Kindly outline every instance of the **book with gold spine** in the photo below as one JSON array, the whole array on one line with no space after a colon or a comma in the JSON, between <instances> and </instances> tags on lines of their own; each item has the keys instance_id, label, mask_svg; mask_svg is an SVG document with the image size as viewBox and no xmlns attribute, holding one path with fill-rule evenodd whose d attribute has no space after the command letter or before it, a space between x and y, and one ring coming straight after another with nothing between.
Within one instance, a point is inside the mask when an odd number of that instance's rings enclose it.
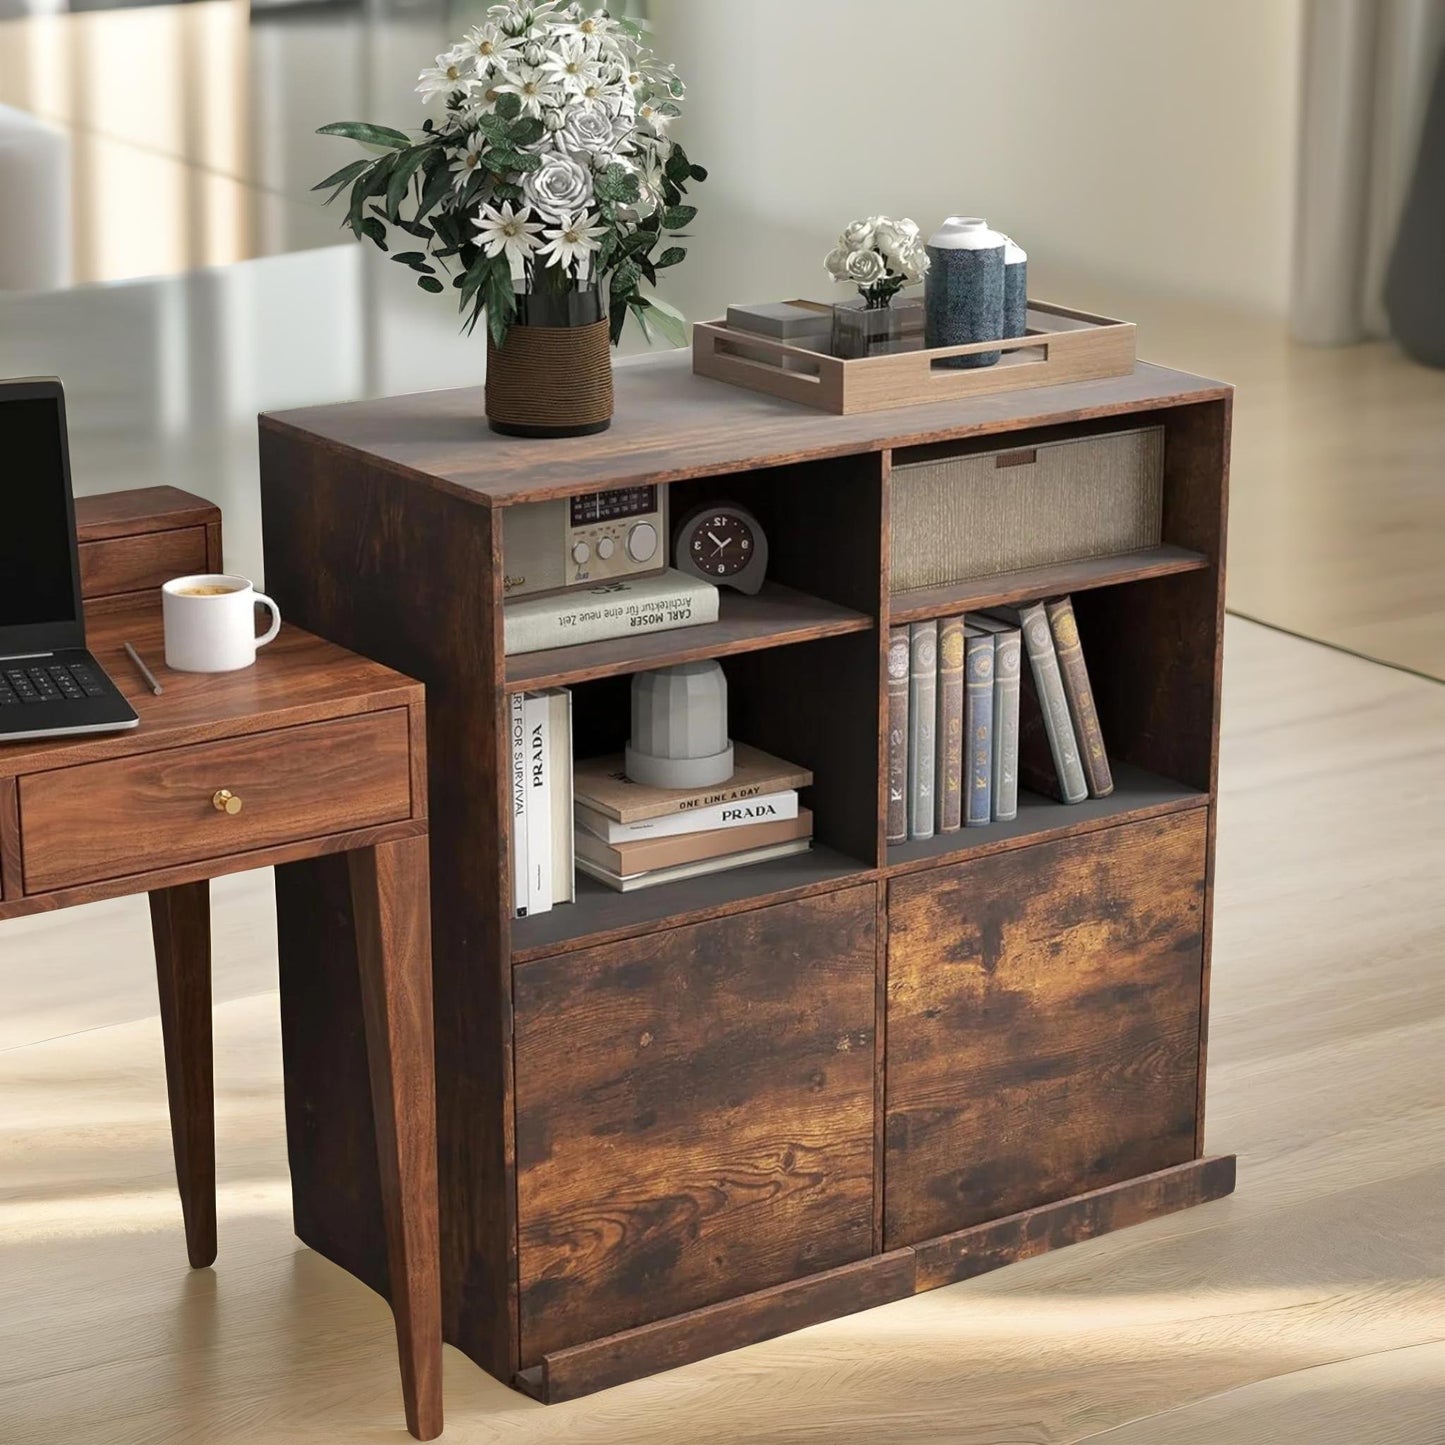
<instances>
[{"instance_id":1,"label":"book with gold spine","mask_svg":"<svg viewBox=\"0 0 1445 1445\"><path fill-rule=\"evenodd\" d=\"M1065 694L1076 732L1081 762L1090 797L1104 797L1112 793L1114 785L1071 599L1066 596L1048 600L1045 605Z\"/></svg>"},{"instance_id":2,"label":"book with gold spine","mask_svg":"<svg viewBox=\"0 0 1445 1445\"><path fill-rule=\"evenodd\" d=\"M964 682L965 623L961 616L940 619L938 626L937 701L935 787L935 822L938 833L958 831L962 826L965 771Z\"/></svg>"}]
</instances>

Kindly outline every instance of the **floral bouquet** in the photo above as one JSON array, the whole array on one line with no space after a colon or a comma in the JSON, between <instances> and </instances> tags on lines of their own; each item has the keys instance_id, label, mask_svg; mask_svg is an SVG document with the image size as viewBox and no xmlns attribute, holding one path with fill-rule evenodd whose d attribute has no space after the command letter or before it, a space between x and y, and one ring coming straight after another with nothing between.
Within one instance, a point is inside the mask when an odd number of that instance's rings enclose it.
<instances>
[{"instance_id":1,"label":"floral bouquet","mask_svg":"<svg viewBox=\"0 0 1445 1445\"><path fill-rule=\"evenodd\" d=\"M929 259L916 223L908 218L896 221L884 216L874 216L850 223L840 235L837 246L825 257L825 268L837 282L855 284L868 309L887 307L901 287L921 281L929 269Z\"/></svg>"},{"instance_id":2,"label":"floral bouquet","mask_svg":"<svg viewBox=\"0 0 1445 1445\"><path fill-rule=\"evenodd\" d=\"M500 347L518 311L519 292L534 297L607 292L614 344L630 310L650 337L652 327L679 345L686 339L683 317L659 298L641 295L641 284L657 285L657 273L684 260L685 248L672 244L654 254L665 232L678 232L692 221L697 211L682 201L688 182L707 176L666 133L685 91L673 68L658 61L631 22L555 0L505 0L421 74L417 91L437 110L415 135L363 122L339 122L320 129L364 144L374 155L348 163L314 189L333 188L328 203L349 187L348 227L386 252L389 226L423 244L391 257L416 272L421 289L441 294L446 288L437 270L449 273L470 331L485 309L493 341Z\"/></svg>"}]
</instances>

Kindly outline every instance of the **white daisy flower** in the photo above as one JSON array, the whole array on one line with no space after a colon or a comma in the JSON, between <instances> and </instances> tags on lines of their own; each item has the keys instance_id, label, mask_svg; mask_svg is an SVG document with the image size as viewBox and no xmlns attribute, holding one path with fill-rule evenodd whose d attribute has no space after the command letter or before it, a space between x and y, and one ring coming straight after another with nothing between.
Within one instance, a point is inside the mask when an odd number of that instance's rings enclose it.
<instances>
[{"instance_id":1,"label":"white daisy flower","mask_svg":"<svg viewBox=\"0 0 1445 1445\"><path fill-rule=\"evenodd\" d=\"M419 75L416 91L428 103L439 97L446 98L457 91L466 89L476 75L474 61L464 45L458 45L438 56L434 67L423 70Z\"/></svg>"},{"instance_id":2,"label":"white daisy flower","mask_svg":"<svg viewBox=\"0 0 1445 1445\"><path fill-rule=\"evenodd\" d=\"M551 55L543 61L541 69L564 94L580 96L591 86L601 83L601 69L583 37L572 35L562 37L554 43Z\"/></svg>"},{"instance_id":3,"label":"white daisy flower","mask_svg":"<svg viewBox=\"0 0 1445 1445\"><path fill-rule=\"evenodd\" d=\"M484 75L505 64L521 45L519 38L506 36L495 23L488 22L474 27L467 33L459 48L472 58L479 75Z\"/></svg>"},{"instance_id":4,"label":"white daisy flower","mask_svg":"<svg viewBox=\"0 0 1445 1445\"><path fill-rule=\"evenodd\" d=\"M540 224L529 219L530 212L524 205L519 211L507 200L498 206L489 204L481 208L475 226L479 243L488 257L506 255L514 278L520 278L524 272L525 263L537 253L543 228Z\"/></svg>"},{"instance_id":5,"label":"white daisy flower","mask_svg":"<svg viewBox=\"0 0 1445 1445\"><path fill-rule=\"evenodd\" d=\"M449 169L455 177L454 190L458 192L462 191L480 166L483 152L487 144L487 139L479 132L475 132L467 139L465 147L454 155L449 164Z\"/></svg>"},{"instance_id":6,"label":"white daisy flower","mask_svg":"<svg viewBox=\"0 0 1445 1445\"><path fill-rule=\"evenodd\" d=\"M563 217L555 229L549 231L547 243L540 248L537 254L539 258L550 257L549 264L555 264L565 270L574 269L579 283L589 276L591 255L599 249L602 237L606 234L605 228L591 223L586 213L580 213L574 216Z\"/></svg>"},{"instance_id":7,"label":"white daisy flower","mask_svg":"<svg viewBox=\"0 0 1445 1445\"><path fill-rule=\"evenodd\" d=\"M494 79L493 88L500 93L516 94L521 101L523 115L540 117L544 108L558 105L562 100L561 92L541 70L535 70L525 67L518 67L503 76Z\"/></svg>"}]
</instances>

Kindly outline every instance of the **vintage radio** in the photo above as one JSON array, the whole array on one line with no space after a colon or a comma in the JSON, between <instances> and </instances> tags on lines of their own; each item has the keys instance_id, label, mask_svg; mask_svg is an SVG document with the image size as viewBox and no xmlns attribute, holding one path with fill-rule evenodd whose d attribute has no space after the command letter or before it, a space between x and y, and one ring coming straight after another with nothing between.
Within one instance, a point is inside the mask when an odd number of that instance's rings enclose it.
<instances>
[{"instance_id":1,"label":"vintage radio","mask_svg":"<svg viewBox=\"0 0 1445 1445\"><path fill-rule=\"evenodd\" d=\"M1162 532L1164 433L1159 425L981 451L954 444L933 445L895 454L891 487L891 591L896 592L945 585L1072 560L1118 554L1159 545Z\"/></svg>"},{"instance_id":2,"label":"vintage radio","mask_svg":"<svg viewBox=\"0 0 1445 1445\"><path fill-rule=\"evenodd\" d=\"M662 572L667 564L666 487L653 484L589 493L552 501L519 504L503 510L504 597L512 598Z\"/></svg>"}]
</instances>

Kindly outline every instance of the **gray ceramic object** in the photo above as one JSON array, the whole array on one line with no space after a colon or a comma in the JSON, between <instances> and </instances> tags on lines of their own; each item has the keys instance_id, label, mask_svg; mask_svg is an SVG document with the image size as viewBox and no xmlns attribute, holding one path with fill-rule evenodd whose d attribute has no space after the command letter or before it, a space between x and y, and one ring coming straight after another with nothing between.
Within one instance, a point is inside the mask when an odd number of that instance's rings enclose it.
<instances>
[{"instance_id":1,"label":"gray ceramic object","mask_svg":"<svg viewBox=\"0 0 1445 1445\"><path fill-rule=\"evenodd\" d=\"M1004 306L1003 336L1007 338L1024 336L1027 331L1027 254L1012 238L1005 237Z\"/></svg>"},{"instance_id":2,"label":"gray ceramic object","mask_svg":"<svg viewBox=\"0 0 1445 1445\"><path fill-rule=\"evenodd\" d=\"M926 245L931 264L925 280L926 342L930 348L1001 339L1004 334L1005 238L990 229L982 218L949 217ZM1001 356L997 350L939 360L934 364L958 370L995 365Z\"/></svg>"},{"instance_id":3,"label":"gray ceramic object","mask_svg":"<svg viewBox=\"0 0 1445 1445\"><path fill-rule=\"evenodd\" d=\"M649 786L671 789L708 787L727 781L734 771L733 746L727 735L727 682L719 663L709 660L676 665L634 675L631 688L632 735L625 752L625 769L629 780Z\"/></svg>"}]
</instances>

